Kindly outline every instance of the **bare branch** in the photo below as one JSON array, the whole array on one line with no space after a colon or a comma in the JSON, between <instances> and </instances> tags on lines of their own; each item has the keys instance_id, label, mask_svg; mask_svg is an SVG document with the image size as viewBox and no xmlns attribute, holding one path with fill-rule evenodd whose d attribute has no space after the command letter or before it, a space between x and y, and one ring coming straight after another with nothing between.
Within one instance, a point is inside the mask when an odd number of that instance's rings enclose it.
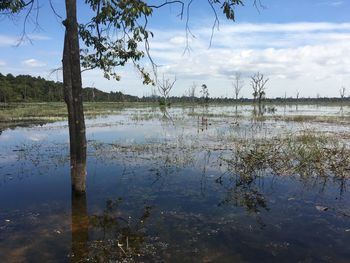
<instances>
[{"instance_id":1,"label":"bare branch","mask_svg":"<svg viewBox=\"0 0 350 263\"><path fill-rule=\"evenodd\" d=\"M339 91L340 93L341 98L344 99L346 91L346 90L345 86L342 86Z\"/></svg>"},{"instance_id":2,"label":"bare branch","mask_svg":"<svg viewBox=\"0 0 350 263\"><path fill-rule=\"evenodd\" d=\"M236 72L234 78L234 80L232 84L234 89L235 99L238 100L239 94L242 88L243 88L244 82L242 79L242 76L240 72Z\"/></svg>"},{"instance_id":3,"label":"bare branch","mask_svg":"<svg viewBox=\"0 0 350 263\"><path fill-rule=\"evenodd\" d=\"M253 89L253 94L254 100L258 99L259 104L260 104L263 97L265 96L266 84L269 80L268 78L265 79L263 74L262 74L258 72L252 76L251 77L251 85Z\"/></svg>"},{"instance_id":4,"label":"bare branch","mask_svg":"<svg viewBox=\"0 0 350 263\"><path fill-rule=\"evenodd\" d=\"M52 0L49 0L50 7L53 12L55 15L57 17L62 20L63 20L62 16L59 15L53 5Z\"/></svg>"},{"instance_id":5,"label":"bare branch","mask_svg":"<svg viewBox=\"0 0 350 263\"><path fill-rule=\"evenodd\" d=\"M213 5L212 0L207 0L214 14L214 21L212 27L211 35L210 40L209 49L212 45L212 42L214 34L214 33L216 26L218 31L219 29L219 20L218 15Z\"/></svg>"},{"instance_id":6,"label":"bare branch","mask_svg":"<svg viewBox=\"0 0 350 263\"><path fill-rule=\"evenodd\" d=\"M173 81L172 82L169 78L165 78L164 74L163 73L162 81L157 81L156 85L157 85L159 93L163 97L165 105L167 104L167 100L169 96L170 92L172 89L177 79L176 80L176 76L175 76Z\"/></svg>"},{"instance_id":7,"label":"bare branch","mask_svg":"<svg viewBox=\"0 0 350 263\"><path fill-rule=\"evenodd\" d=\"M172 1L168 1L166 0L165 2L159 5L149 5L150 8L156 8L156 9L166 6L166 5L179 4L181 5L181 7L179 15L181 19L183 18L184 8L185 6L183 1L176 1L178 0Z\"/></svg>"}]
</instances>

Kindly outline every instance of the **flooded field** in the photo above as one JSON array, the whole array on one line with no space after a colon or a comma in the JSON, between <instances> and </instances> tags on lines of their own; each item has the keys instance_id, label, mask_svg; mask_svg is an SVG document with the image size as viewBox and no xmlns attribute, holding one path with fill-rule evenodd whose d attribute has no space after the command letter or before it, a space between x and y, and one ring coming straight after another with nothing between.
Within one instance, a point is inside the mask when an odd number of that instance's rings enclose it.
<instances>
[{"instance_id":1,"label":"flooded field","mask_svg":"<svg viewBox=\"0 0 350 263\"><path fill-rule=\"evenodd\" d=\"M172 107L166 110L155 107L120 108L87 120L88 158L87 193L81 197L71 196L68 130L67 121L59 121L39 126L5 129L0 136L0 262L350 262L350 107L330 107L313 105L285 106L270 108L265 115L254 115L252 106Z\"/></svg>"}]
</instances>

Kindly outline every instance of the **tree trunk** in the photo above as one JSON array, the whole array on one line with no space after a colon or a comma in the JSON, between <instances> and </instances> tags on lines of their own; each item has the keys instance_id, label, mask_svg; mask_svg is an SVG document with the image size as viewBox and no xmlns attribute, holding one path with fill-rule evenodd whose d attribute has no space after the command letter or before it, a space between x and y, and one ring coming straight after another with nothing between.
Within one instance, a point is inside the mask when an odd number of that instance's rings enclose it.
<instances>
[{"instance_id":1,"label":"tree trunk","mask_svg":"<svg viewBox=\"0 0 350 263\"><path fill-rule=\"evenodd\" d=\"M83 108L81 71L80 64L80 54L77 19L76 12L76 0L66 0L66 7L67 19L63 22L66 28L64 40L63 61L63 74L64 94L66 105L67 103L70 143L71 175L72 191L78 193L86 192L86 145L85 124Z\"/></svg>"}]
</instances>

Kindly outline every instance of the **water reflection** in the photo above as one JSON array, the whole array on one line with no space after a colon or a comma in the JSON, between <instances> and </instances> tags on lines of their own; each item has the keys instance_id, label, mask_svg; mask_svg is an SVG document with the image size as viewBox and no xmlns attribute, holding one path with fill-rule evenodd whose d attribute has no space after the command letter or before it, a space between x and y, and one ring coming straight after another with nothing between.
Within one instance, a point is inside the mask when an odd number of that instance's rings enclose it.
<instances>
[{"instance_id":1,"label":"water reflection","mask_svg":"<svg viewBox=\"0 0 350 263\"><path fill-rule=\"evenodd\" d=\"M15 262L18 258L11 259L9 251L16 249L26 256L31 254L32 262L58 261L87 262L234 262L267 262L346 261L350 256L348 245L350 241L349 228L349 174L347 148L337 156L335 152L330 152L329 157L338 178L317 172L321 155L311 159L302 156L295 162L293 158L280 158L283 152L287 153L293 148L304 152L313 148L305 146L305 142L288 144L285 148L271 147L263 141L258 149L256 139L268 139L277 127L259 117L255 120L236 118L239 125L229 128L232 121L230 113L221 118L222 109L208 112L204 106L185 118L186 111L170 108L157 119L144 119L140 122L118 122L124 117L117 117L118 125L103 126L114 119L96 119L97 125L89 145L89 194L69 197L69 163L67 150L66 133L57 137L51 136L44 142L23 142L14 141L1 148L1 173L12 179L1 185L0 198L0 262ZM30 244L28 236L36 236L43 241ZM49 132L55 134L62 133L63 125ZM28 203L32 204L27 214L21 211ZM60 203L60 209L54 210L46 209ZM327 207L328 211L318 211L315 206ZM46 214L54 214L52 221L46 220ZM12 138L16 138L20 131L11 131ZM28 136L28 131L21 131L23 138ZM212 125L202 120L210 117ZM177 125L170 124L168 114ZM46 203L42 210L38 209L40 203ZM283 125L278 130L286 130L289 126ZM12 217L8 211L19 211ZM302 169L296 169L298 163L303 164ZM316 150L325 148L322 143ZM137 133L141 137L134 140ZM158 108L152 110L159 113ZM66 204L71 202L71 208Z\"/></svg>"},{"instance_id":2,"label":"water reflection","mask_svg":"<svg viewBox=\"0 0 350 263\"><path fill-rule=\"evenodd\" d=\"M162 105L160 106L159 107L160 112L161 110L162 116L161 120L167 122L172 122L170 123L174 124L174 121L171 115L167 109L167 107L163 105L162 107Z\"/></svg>"},{"instance_id":3,"label":"water reflection","mask_svg":"<svg viewBox=\"0 0 350 263\"><path fill-rule=\"evenodd\" d=\"M258 177L249 177L235 176L232 181L232 177L229 184L225 184L222 178L217 179L216 182L221 185L226 193L225 199L218 204L220 206L230 204L237 206L243 207L250 213L258 213L263 210L268 211L269 209L267 205L267 200L263 193L260 190L260 188L256 181Z\"/></svg>"},{"instance_id":4,"label":"water reflection","mask_svg":"<svg viewBox=\"0 0 350 263\"><path fill-rule=\"evenodd\" d=\"M89 228L89 218L87 212L87 206L86 193L74 194L74 191L72 194L71 212L72 218L72 227L71 231L72 235L72 262L76 263L77 262L83 262L83 259L87 258L89 249L88 250Z\"/></svg>"},{"instance_id":5,"label":"water reflection","mask_svg":"<svg viewBox=\"0 0 350 263\"><path fill-rule=\"evenodd\" d=\"M152 206L144 206L141 216L134 218L131 214L126 216L120 207L123 202L121 198L114 200L107 200L103 212L88 215L86 197L85 193L78 195L72 195L72 245L71 262L85 262L89 261L96 262L133 262L134 258L143 259L149 256L145 245L146 231L146 227L147 221L151 214Z\"/></svg>"}]
</instances>

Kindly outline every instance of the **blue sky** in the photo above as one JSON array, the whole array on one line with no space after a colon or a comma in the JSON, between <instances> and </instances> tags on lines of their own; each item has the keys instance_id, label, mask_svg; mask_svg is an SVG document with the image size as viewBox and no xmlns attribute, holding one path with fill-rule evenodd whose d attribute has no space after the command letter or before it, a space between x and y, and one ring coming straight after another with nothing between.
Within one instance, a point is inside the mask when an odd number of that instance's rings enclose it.
<instances>
[{"instance_id":1,"label":"blue sky","mask_svg":"<svg viewBox=\"0 0 350 263\"><path fill-rule=\"evenodd\" d=\"M285 96L294 96L298 90L301 96L339 96L339 87L345 86L350 94L350 0L296 0L292 1L270 0L261 0L266 8L259 11L252 5L252 0L247 1L245 6L236 9L236 23L226 21L222 16L219 29L215 32L212 45L209 49L211 29L214 18L206 0L194 0L191 10L190 27L197 38L190 38L191 53L182 54L186 46L185 29L185 21L178 18L179 9L177 5L156 10L150 22L150 28L156 34L151 43L151 55L160 67L158 72L172 79L176 75L177 81L171 95L184 95L193 83L200 85L206 82L210 95L217 97L233 97L232 81L235 72L240 71L246 80L241 96L250 97L252 92L249 83L249 76L258 71L262 72L270 79L267 92L268 97ZM61 80L61 72L50 74L51 69L60 68L64 30L59 20L53 14L47 1L40 0L39 22L41 28L34 30L33 24L28 24L27 31L32 40L15 47L22 30L22 19L12 21L5 19L0 20L0 72L5 73L38 75L55 80ZM152 94L152 87L144 86L133 66L129 65L117 70L123 79L119 82L106 80L100 71L88 71L83 74L83 86L92 86L107 91L120 91L141 96ZM78 0L78 13L80 21L87 21L90 12L82 0ZM59 13L64 17L64 5L62 0L53 0L54 5ZM145 67L149 67L149 62L144 60ZM154 3L159 1L149 1Z\"/></svg>"}]
</instances>

